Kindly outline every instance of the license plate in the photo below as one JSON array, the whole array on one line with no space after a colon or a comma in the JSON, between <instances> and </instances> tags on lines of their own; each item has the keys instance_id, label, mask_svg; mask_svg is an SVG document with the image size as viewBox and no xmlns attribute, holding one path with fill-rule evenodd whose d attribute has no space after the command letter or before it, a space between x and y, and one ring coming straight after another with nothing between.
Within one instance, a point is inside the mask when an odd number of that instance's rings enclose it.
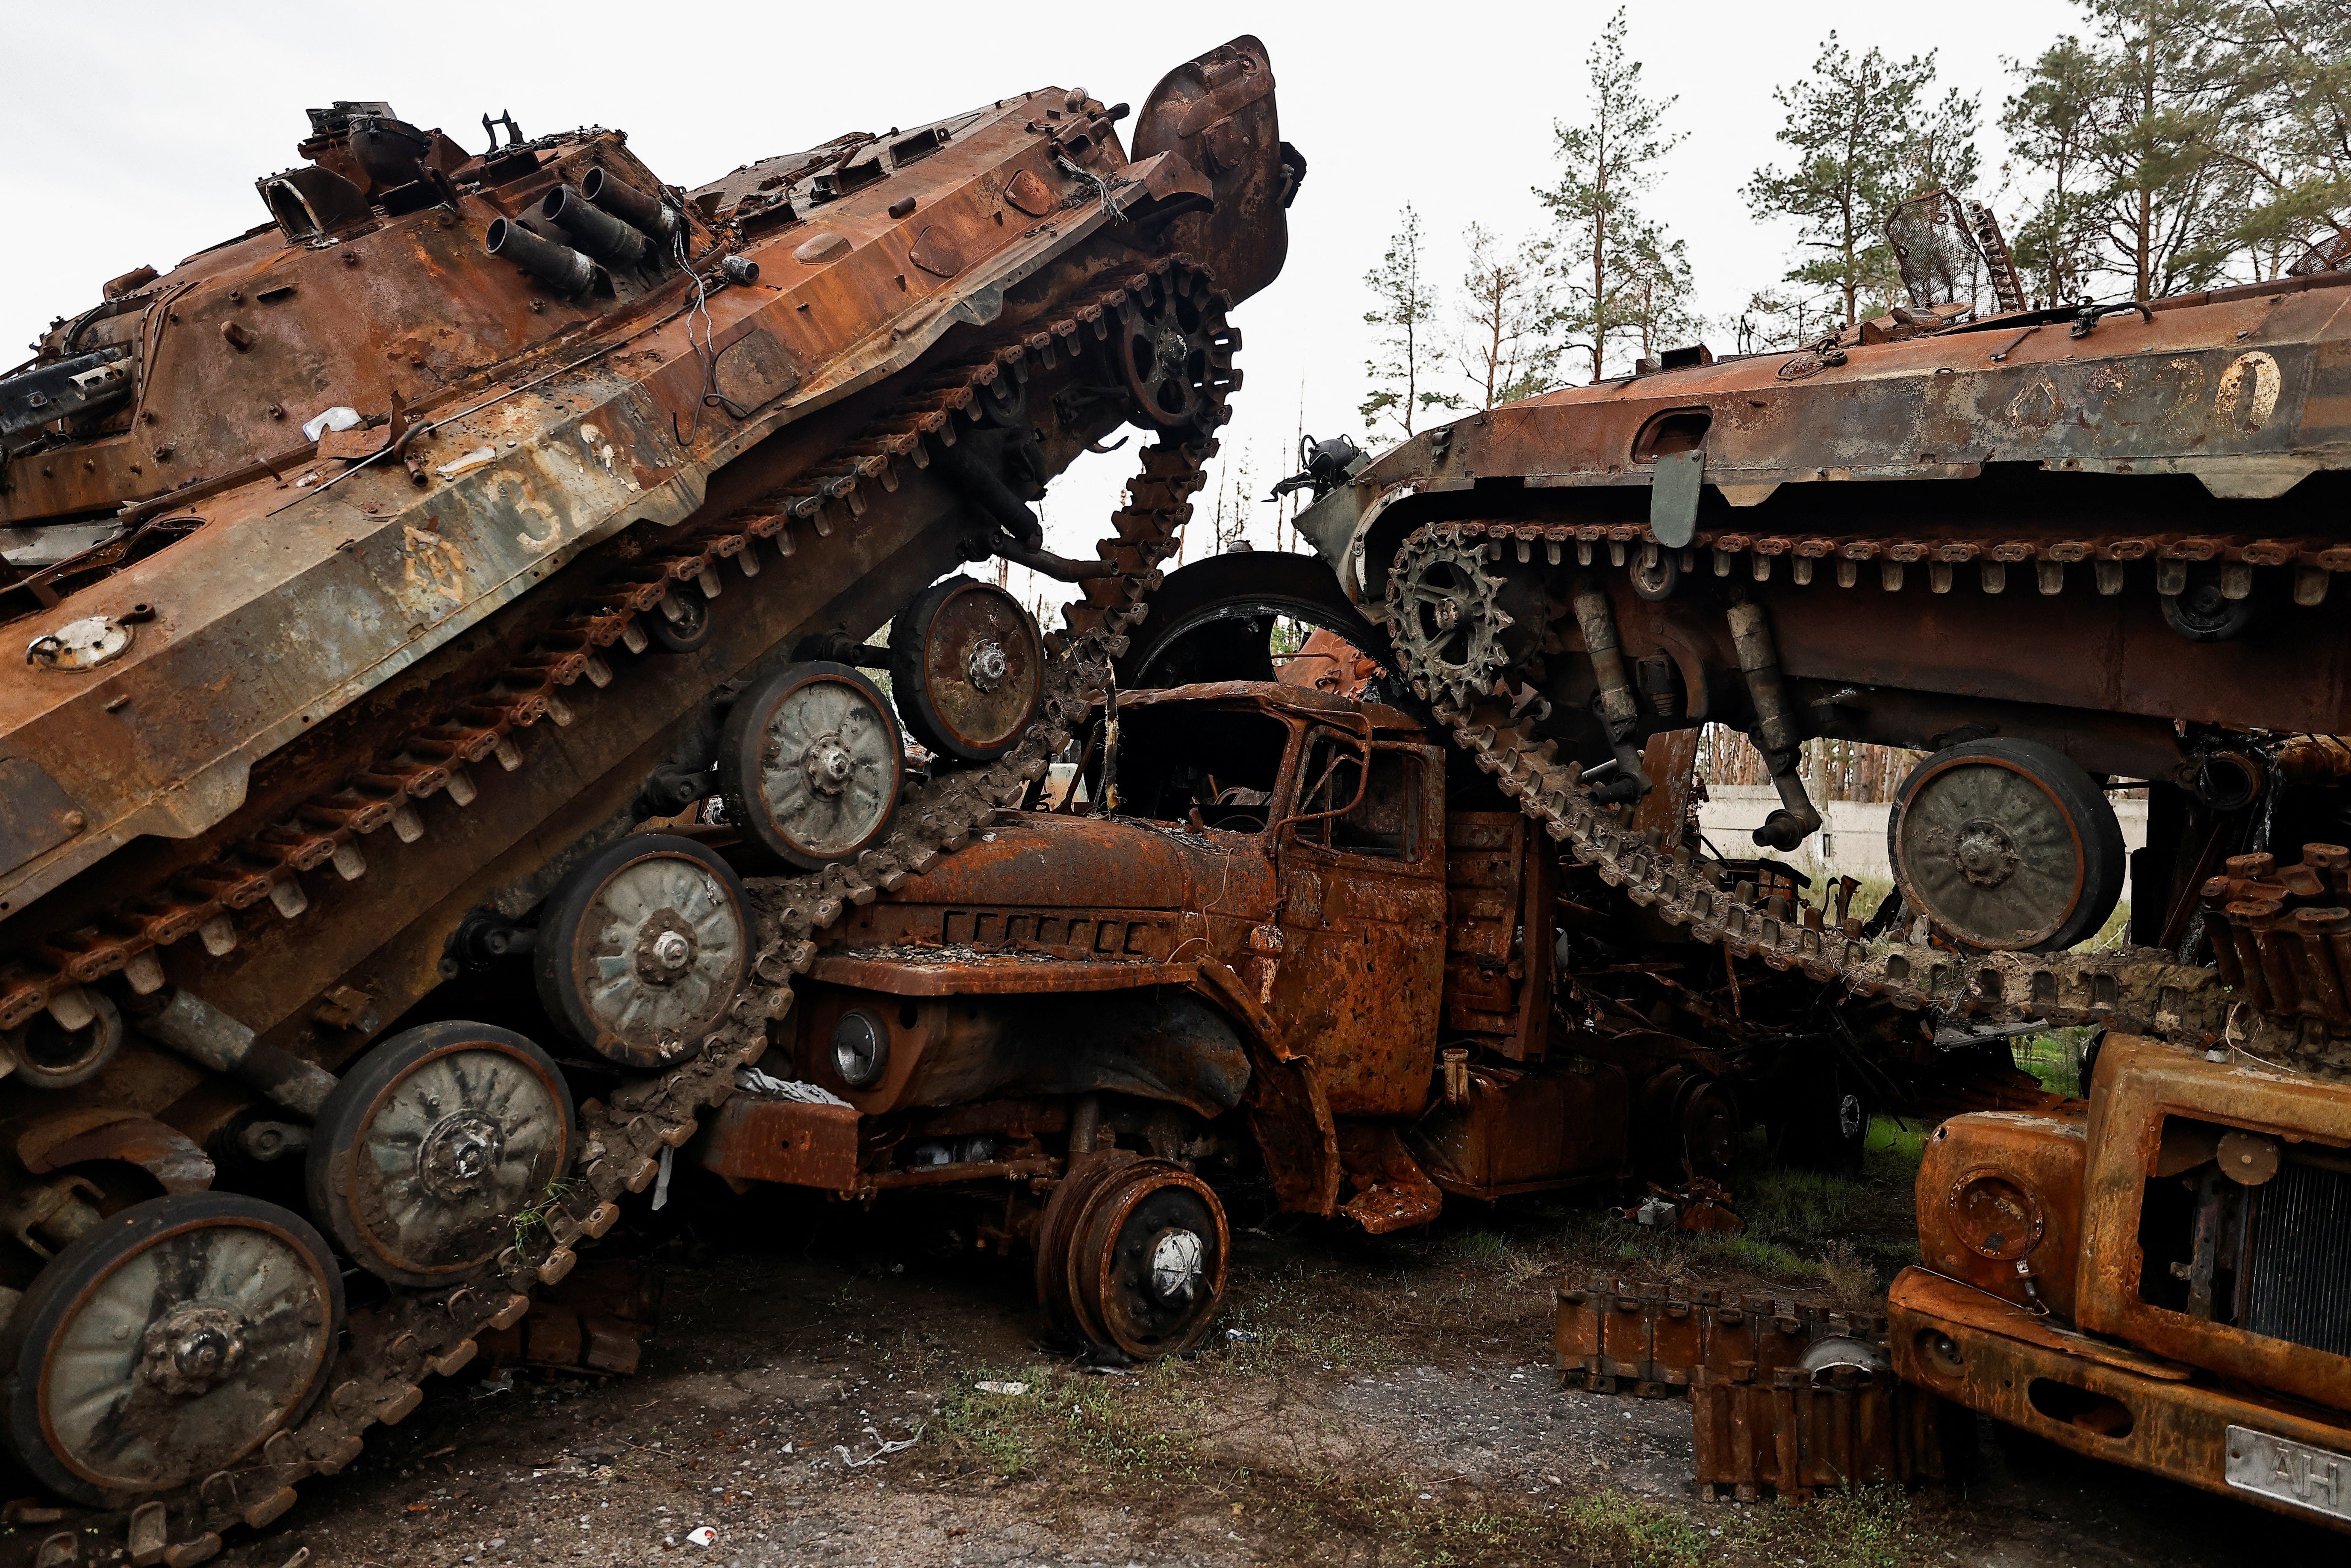
<instances>
[{"instance_id":1,"label":"license plate","mask_svg":"<svg viewBox=\"0 0 2351 1568\"><path fill-rule=\"evenodd\" d=\"M2226 1431L2225 1479L2231 1488L2278 1500L2335 1519L2351 1521L2351 1457L2232 1424Z\"/></svg>"}]
</instances>

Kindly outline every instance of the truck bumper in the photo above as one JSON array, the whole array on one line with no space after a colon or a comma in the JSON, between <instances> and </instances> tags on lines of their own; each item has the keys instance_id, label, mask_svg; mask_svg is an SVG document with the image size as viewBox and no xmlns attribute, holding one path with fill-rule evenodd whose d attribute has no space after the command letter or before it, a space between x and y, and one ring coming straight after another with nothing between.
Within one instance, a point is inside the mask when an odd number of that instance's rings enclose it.
<instances>
[{"instance_id":1,"label":"truck bumper","mask_svg":"<svg viewBox=\"0 0 2351 1568\"><path fill-rule=\"evenodd\" d=\"M2259 1394L2221 1388L2188 1367L2085 1335L2064 1324L1915 1267L1901 1273L1889 1292L1889 1340L1896 1371L1907 1381L2076 1451L2169 1478L2301 1519L2351 1532L2351 1416Z\"/></svg>"}]
</instances>

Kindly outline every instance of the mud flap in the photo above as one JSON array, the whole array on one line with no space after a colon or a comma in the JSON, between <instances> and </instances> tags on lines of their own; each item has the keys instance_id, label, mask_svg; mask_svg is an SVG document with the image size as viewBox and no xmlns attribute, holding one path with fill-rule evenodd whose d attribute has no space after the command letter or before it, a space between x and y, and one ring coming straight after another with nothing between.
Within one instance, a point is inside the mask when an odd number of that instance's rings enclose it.
<instances>
[{"instance_id":1,"label":"mud flap","mask_svg":"<svg viewBox=\"0 0 2351 1568\"><path fill-rule=\"evenodd\" d=\"M1337 1130L1312 1061L1285 1050L1273 1019L1230 967L1205 958L1197 967L1195 987L1227 1012L1238 1025L1253 1070L1244 1101L1280 1206L1286 1212L1306 1212L1326 1217L1335 1212L1342 1170Z\"/></svg>"},{"instance_id":2,"label":"mud flap","mask_svg":"<svg viewBox=\"0 0 2351 1568\"><path fill-rule=\"evenodd\" d=\"M1356 1192L1343 1209L1370 1234L1378 1235L1426 1224L1436 1219L1443 1202L1441 1190L1419 1169L1394 1124L1349 1121L1339 1127L1340 1159Z\"/></svg>"}]
</instances>

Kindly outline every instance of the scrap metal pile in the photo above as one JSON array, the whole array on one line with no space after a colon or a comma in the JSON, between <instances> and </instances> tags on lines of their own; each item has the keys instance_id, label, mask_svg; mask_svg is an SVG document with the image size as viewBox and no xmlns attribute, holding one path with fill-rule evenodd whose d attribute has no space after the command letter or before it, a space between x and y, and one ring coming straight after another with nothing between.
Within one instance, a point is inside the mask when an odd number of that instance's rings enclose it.
<instances>
[{"instance_id":1,"label":"scrap metal pile","mask_svg":"<svg viewBox=\"0 0 2351 1568\"><path fill-rule=\"evenodd\" d=\"M1705 350L1428 432L1369 465L1343 441L1306 444L1302 529L1324 558L1224 555L1160 582L1239 379L1228 309L1277 276L1305 161L1280 139L1266 51L1244 37L1170 72L1136 113L1061 89L754 163L688 191L597 129L467 150L371 102L314 110L301 165L257 183L269 222L164 271L125 273L0 382L0 612L27 642L0 703L0 1441L31 1489L0 1562L198 1563L478 1355L602 1373L632 1365L652 1307L632 1274L533 1306L645 1189L674 1180L954 1202L980 1249L1021 1257L1060 1333L1095 1355L1153 1356L1196 1345L1223 1299L1233 1203L1397 1231L1461 1197L1652 1181L1714 1227L1734 1139L1759 1121L1792 1157L1855 1159L1873 1108L1944 1115L1919 1186L1924 1268L1902 1276L1883 1331L1716 1301L1679 1340L1674 1302L1608 1286L1562 1334L1588 1376L1698 1388L1709 1481L1792 1490L1938 1468L1946 1396L2131 1461L2313 1511L2351 1389L2351 747L2335 572L2351 570L2346 274L2112 308L2023 308L1981 209L1906 208L1914 304L1798 352L1714 364ZM1820 825L1795 761L1821 736L1928 749L1893 815L1898 894L1873 915L1810 893L1782 863L1709 853L1689 810L1697 726L1748 729L1782 796L1758 842L1787 851ZM1050 478L1130 423L1152 437L1092 561L1052 554L1033 506ZM2107 1029L2088 1115L2014 1071L2006 1036L2067 1023ZM2149 791L2127 945L2091 950L2126 873L2109 789ZM994 559L1079 586L1056 632L960 564ZM1992 267L1992 307L1949 297L1964 253ZM1648 1326L1633 1355L1605 1301Z\"/></svg>"}]
</instances>

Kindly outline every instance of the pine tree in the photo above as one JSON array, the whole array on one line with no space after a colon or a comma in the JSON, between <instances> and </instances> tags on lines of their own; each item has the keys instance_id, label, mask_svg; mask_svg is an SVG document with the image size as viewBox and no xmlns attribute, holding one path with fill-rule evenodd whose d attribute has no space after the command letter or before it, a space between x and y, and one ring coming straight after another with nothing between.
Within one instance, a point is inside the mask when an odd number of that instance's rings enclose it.
<instances>
[{"instance_id":1,"label":"pine tree","mask_svg":"<svg viewBox=\"0 0 2351 1568\"><path fill-rule=\"evenodd\" d=\"M1474 221L1467 232L1468 256L1451 351L1454 361L1472 388L1471 403L1484 410L1534 395L1552 388L1562 350L1547 340L1552 310L1546 268L1549 246L1542 240L1523 240L1514 252L1503 254L1491 232Z\"/></svg>"},{"instance_id":2,"label":"pine tree","mask_svg":"<svg viewBox=\"0 0 2351 1568\"><path fill-rule=\"evenodd\" d=\"M1608 355L1621 338L1642 330L1641 300L1656 293L1656 279L1643 284L1643 245L1655 231L1641 222L1635 203L1656 178L1656 166L1683 138L1664 131L1665 115L1677 99L1653 99L1642 93L1642 62L1625 59L1625 11L1619 7L1587 56L1589 112L1584 123L1554 123L1557 152L1564 169L1556 186L1535 192L1559 225L1549 268L1560 289L1552 327L1567 335L1560 350L1587 355L1593 382L1604 376ZM1650 248L1663 254L1664 242L1650 240Z\"/></svg>"},{"instance_id":3,"label":"pine tree","mask_svg":"<svg viewBox=\"0 0 2351 1568\"><path fill-rule=\"evenodd\" d=\"M2086 0L2091 39L2063 38L2022 70L2025 86L2009 100L2002 120L2022 157L2054 177L2061 159L2077 183L2078 205L2049 214L2045 231L2033 234L2034 248L2051 247L2039 270L2054 278L2069 264L2093 285L2102 278L2144 300L2206 287L2222 276L2231 253L2244 244L2244 220L2257 181L2248 157L2252 132L2243 122L2253 83L2228 45L2212 32L2222 10L2218 0Z\"/></svg>"},{"instance_id":4,"label":"pine tree","mask_svg":"<svg viewBox=\"0 0 2351 1568\"><path fill-rule=\"evenodd\" d=\"M1884 225L1893 207L1905 197L1941 186L1963 191L1975 177L1977 100L1953 91L1929 103L1936 68L1934 52L1894 62L1875 47L1857 57L1831 32L1806 78L1774 91L1786 118L1776 138L1796 154L1790 167L1760 169L1741 191L1758 218L1787 216L1798 219L1801 258L1785 280L1837 295L1846 327L1859 320L1864 302L1892 299L1900 286Z\"/></svg>"},{"instance_id":5,"label":"pine tree","mask_svg":"<svg viewBox=\"0 0 2351 1568\"><path fill-rule=\"evenodd\" d=\"M1437 319L1439 306L1434 287L1424 278L1419 218L1408 203L1379 266L1366 273L1364 282L1380 302L1379 308L1364 313L1364 324L1379 329L1374 359L1366 361L1364 373L1373 389L1358 408L1368 435L1384 421L1409 439L1420 416L1432 409L1458 409L1465 406L1458 395L1437 392L1430 386L1442 348Z\"/></svg>"}]
</instances>

